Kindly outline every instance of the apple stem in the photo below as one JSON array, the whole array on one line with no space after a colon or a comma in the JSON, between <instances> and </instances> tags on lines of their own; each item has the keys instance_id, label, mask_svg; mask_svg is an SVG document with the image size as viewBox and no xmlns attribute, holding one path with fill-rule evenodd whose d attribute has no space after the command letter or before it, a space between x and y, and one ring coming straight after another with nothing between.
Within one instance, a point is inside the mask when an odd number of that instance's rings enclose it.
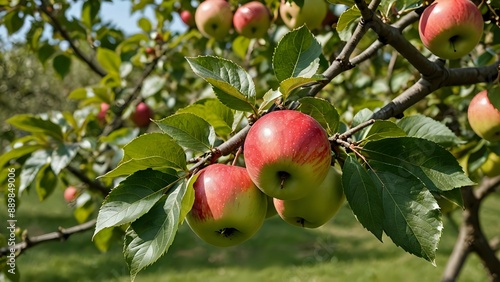
<instances>
[{"instance_id":1,"label":"apple stem","mask_svg":"<svg viewBox=\"0 0 500 282\"><path fill-rule=\"evenodd\" d=\"M290 176L290 174L286 172L282 171L280 171L279 170L278 175L281 181L280 184L280 188L282 189L284 188L284 184L285 180L287 180Z\"/></svg>"},{"instance_id":2,"label":"apple stem","mask_svg":"<svg viewBox=\"0 0 500 282\"><path fill-rule=\"evenodd\" d=\"M296 222L300 223L303 228L306 227L304 225L305 221L304 218L301 218Z\"/></svg>"}]
</instances>

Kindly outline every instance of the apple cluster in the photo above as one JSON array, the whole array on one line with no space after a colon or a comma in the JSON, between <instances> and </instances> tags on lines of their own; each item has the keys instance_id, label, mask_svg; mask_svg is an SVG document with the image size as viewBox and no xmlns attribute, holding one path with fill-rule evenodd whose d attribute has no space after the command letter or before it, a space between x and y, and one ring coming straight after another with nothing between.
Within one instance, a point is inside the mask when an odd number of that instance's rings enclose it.
<instances>
[{"instance_id":1,"label":"apple cluster","mask_svg":"<svg viewBox=\"0 0 500 282\"><path fill-rule=\"evenodd\" d=\"M246 167L222 164L212 164L199 171L188 184L194 189L195 195L194 203L191 210L186 217L188 224L198 237L211 244L222 247L237 245L252 237L261 228L265 219L277 213L285 222L299 227L316 228L323 225L335 215L345 200L341 180L341 173L331 165L332 159L330 145L326 131L315 119L308 115L294 110L281 110L268 113L256 121L252 126L246 138L243 151Z\"/></svg>"},{"instance_id":2,"label":"apple cluster","mask_svg":"<svg viewBox=\"0 0 500 282\"><path fill-rule=\"evenodd\" d=\"M238 6L234 12L230 4L225 0L205 0L199 4L195 11L194 16L187 10L180 11L180 17L183 22L190 27L196 27L206 37L221 40L229 34L232 28L239 34L248 38L263 38L269 29L273 21L274 17L269 8L261 2L257 1L252 1ZM329 11L326 1L322 0L305 0L302 8L293 2L289 3L284 0L281 1L279 12L283 23L291 29L297 28L305 24L312 30L321 26L326 18Z\"/></svg>"},{"instance_id":3,"label":"apple cluster","mask_svg":"<svg viewBox=\"0 0 500 282\"><path fill-rule=\"evenodd\" d=\"M436 0L423 11L419 23L419 35L425 47L435 55L443 59L453 60L458 59L470 53L477 45L482 37L484 24L482 14L476 5L469 0Z\"/></svg>"},{"instance_id":4,"label":"apple cluster","mask_svg":"<svg viewBox=\"0 0 500 282\"><path fill-rule=\"evenodd\" d=\"M141 102L137 104L129 119L134 123L135 126L142 128L147 128L151 122L151 120L153 117L153 111L145 102ZM100 105L100 110L96 117L99 123L103 125L107 124L107 115L110 110L110 104L103 102Z\"/></svg>"}]
</instances>

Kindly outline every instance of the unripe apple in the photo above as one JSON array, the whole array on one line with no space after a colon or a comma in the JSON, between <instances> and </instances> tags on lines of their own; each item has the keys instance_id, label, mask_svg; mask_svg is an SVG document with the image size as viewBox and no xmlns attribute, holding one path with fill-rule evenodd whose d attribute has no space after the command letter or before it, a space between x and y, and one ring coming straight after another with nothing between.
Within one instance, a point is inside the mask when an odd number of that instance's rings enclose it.
<instances>
[{"instance_id":1,"label":"unripe apple","mask_svg":"<svg viewBox=\"0 0 500 282\"><path fill-rule=\"evenodd\" d=\"M292 225L309 228L316 228L322 226L336 214L345 201L342 185L342 176L334 167L330 167L329 173L318 189L303 198L296 200L284 200L274 199L274 205L280 217L286 222Z\"/></svg>"},{"instance_id":2,"label":"unripe apple","mask_svg":"<svg viewBox=\"0 0 500 282\"><path fill-rule=\"evenodd\" d=\"M480 168L481 170L486 176L491 177L499 176L500 174L500 156L492 152L488 154L488 157L486 161Z\"/></svg>"},{"instance_id":3,"label":"unripe apple","mask_svg":"<svg viewBox=\"0 0 500 282\"><path fill-rule=\"evenodd\" d=\"M191 12L187 10L183 10L180 13L180 17L181 19L188 27L192 27L196 26L195 20Z\"/></svg>"},{"instance_id":4,"label":"unripe apple","mask_svg":"<svg viewBox=\"0 0 500 282\"><path fill-rule=\"evenodd\" d=\"M73 186L68 186L64 191L63 196L66 202L70 203L74 201L77 198L78 192L77 188Z\"/></svg>"},{"instance_id":5,"label":"unripe apple","mask_svg":"<svg viewBox=\"0 0 500 282\"><path fill-rule=\"evenodd\" d=\"M312 30L320 27L323 21L327 14L328 7L325 0L305 0L301 9L295 2L289 3L285 0L281 0L280 9L279 9L281 17L286 26L287 26L291 29L294 29L306 24L309 29Z\"/></svg>"},{"instance_id":6,"label":"unripe apple","mask_svg":"<svg viewBox=\"0 0 500 282\"><path fill-rule=\"evenodd\" d=\"M271 20L272 16L269 10L265 5L260 2L256 1L252 1L245 4L239 7L236 11L233 18L233 23L234 27L237 32L245 37L250 38L262 38L267 32L271 24Z\"/></svg>"},{"instance_id":7,"label":"unripe apple","mask_svg":"<svg viewBox=\"0 0 500 282\"><path fill-rule=\"evenodd\" d=\"M109 111L110 106L109 104L102 102L100 105L100 110L98 114L97 113L97 118L99 122L103 124L106 123L106 116L108 109Z\"/></svg>"},{"instance_id":8,"label":"unripe apple","mask_svg":"<svg viewBox=\"0 0 500 282\"><path fill-rule=\"evenodd\" d=\"M492 103L489 98L494 99L496 105L500 104L500 98L498 94L492 95L494 97L488 97L488 90L483 90L477 94L471 101L468 108L468 120L471 127L476 134L482 138L489 141L494 142L500 141L500 112Z\"/></svg>"},{"instance_id":9,"label":"unripe apple","mask_svg":"<svg viewBox=\"0 0 500 282\"><path fill-rule=\"evenodd\" d=\"M329 170L331 159L330 143L326 132L316 120L306 114L292 110L279 110L267 114L260 118L254 123L249 131L244 144L244 157L247 170L253 182L267 195L271 197L286 200L292 200L304 197L310 193L322 183Z\"/></svg>"},{"instance_id":10,"label":"unripe apple","mask_svg":"<svg viewBox=\"0 0 500 282\"><path fill-rule=\"evenodd\" d=\"M252 237L259 230L263 223L266 215L267 207L267 196L262 193L253 183L249 177L247 172L243 167L232 166L221 164L213 164L203 169L197 174L197 178L192 185L195 192L195 198L193 206L189 213L187 214L186 219L190 227L200 238L209 243L221 247L227 247L236 245L241 243Z\"/></svg>"},{"instance_id":11,"label":"unripe apple","mask_svg":"<svg viewBox=\"0 0 500 282\"><path fill-rule=\"evenodd\" d=\"M446 214L450 213L459 207L459 206L446 198L439 195L435 195L435 198L440 208L442 214Z\"/></svg>"},{"instance_id":12,"label":"unripe apple","mask_svg":"<svg viewBox=\"0 0 500 282\"><path fill-rule=\"evenodd\" d=\"M229 32L232 26L233 13L232 13L230 4L223 0L208 0L200 3L196 10L195 15L195 22L198 29L204 36L208 37L212 37L218 40L223 39Z\"/></svg>"},{"instance_id":13,"label":"unripe apple","mask_svg":"<svg viewBox=\"0 0 500 282\"><path fill-rule=\"evenodd\" d=\"M139 127L147 127L150 123L153 116L153 112L151 110L148 105L143 102L142 102L137 105L135 110L132 114L131 118L134 123Z\"/></svg>"},{"instance_id":14,"label":"unripe apple","mask_svg":"<svg viewBox=\"0 0 500 282\"><path fill-rule=\"evenodd\" d=\"M425 47L434 54L440 58L452 60L461 58L471 52L479 42L482 36L484 23L483 18L481 13L475 4L469 0L437 0L427 7L422 14L419 23L419 31L420 37Z\"/></svg>"}]
</instances>

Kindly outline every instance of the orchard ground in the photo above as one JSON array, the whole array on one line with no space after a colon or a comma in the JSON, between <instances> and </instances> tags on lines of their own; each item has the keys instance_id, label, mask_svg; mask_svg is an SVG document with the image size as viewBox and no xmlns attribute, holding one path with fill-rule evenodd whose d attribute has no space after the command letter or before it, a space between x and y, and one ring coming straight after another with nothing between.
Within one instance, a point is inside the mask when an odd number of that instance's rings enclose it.
<instances>
[{"instance_id":1,"label":"orchard ground","mask_svg":"<svg viewBox=\"0 0 500 282\"><path fill-rule=\"evenodd\" d=\"M181 227L169 252L156 263L139 273L135 281L139 282L158 281L240 281L404 281L439 281L457 236L457 231L449 219L444 219L444 231L437 253L435 268L425 260L407 254L384 236L384 243L380 243L374 236L357 223L348 206L344 205L335 218L324 226L313 230L307 229L301 230L285 223L277 216L267 220L255 237L237 247L219 248L208 245L197 238L185 223ZM69 237L68 242L49 242L27 251L16 260L21 273L21 281L53 282L62 281L130 281L127 267L123 258L121 242L113 243L107 253L101 253L90 243L92 234L92 230ZM41 204L34 192L24 197L17 214L19 225L29 230L31 236L55 231L59 226L68 227L76 224L72 211L63 200L63 191L58 191ZM494 194L486 200L480 214L485 232L490 238L500 233L500 227L497 223L500 212L500 195ZM476 255L469 257L458 281L487 281L487 275ZM460 223L460 212L454 212L453 217L455 222Z\"/></svg>"}]
</instances>

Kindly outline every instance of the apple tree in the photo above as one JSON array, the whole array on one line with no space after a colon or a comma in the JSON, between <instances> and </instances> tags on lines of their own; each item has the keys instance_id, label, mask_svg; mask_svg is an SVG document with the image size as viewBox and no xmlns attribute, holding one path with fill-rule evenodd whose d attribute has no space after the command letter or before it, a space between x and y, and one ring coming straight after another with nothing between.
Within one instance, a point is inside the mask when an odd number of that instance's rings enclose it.
<instances>
[{"instance_id":1,"label":"apple tree","mask_svg":"<svg viewBox=\"0 0 500 282\"><path fill-rule=\"evenodd\" d=\"M154 19L143 17L137 23L142 32L130 34L101 19L101 5L108 1L84 1L79 18L68 16L71 0L26 0L22 1L0 1L0 23L14 36L28 20L30 24L25 43L41 62L63 79L78 61L100 78L97 83L73 89L67 98L78 102L78 110L55 109L44 114L16 114L6 121L17 133L0 157L2 191L7 205L33 190L42 202L56 190L71 187L64 197L74 203L74 214L81 225L62 229L46 236L32 237L24 229L17 244L0 249L4 269L9 269L7 256L12 248L16 255L40 243L63 238L84 230L94 229L93 243L104 251L112 240L122 240L132 281L138 273L168 251L179 227L185 220L199 236L222 246L248 228L251 234L258 232L270 208L286 221L299 227L317 227L330 219L345 199L359 223L381 241L384 233L399 248L434 265L436 250L443 230L443 216L452 210L461 210L463 218L457 240L442 281L456 280L469 253L477 253L493 281L500 280L500 261L481 228L479 213L482 201L500 185L499 111L499 78L500 5L491 1L448 0L418 1L309 0L245 2L217 0L197 1L131 1L133 13L153 7ZM299 113L307 118L276 118L276 113ZM293 186L299 191L294 197L280 196ZM18 175L16 184L9 184L8 175L12 170ZM476 93L486 93L479 104L471 104ZM171 29L179 19L184 23L185 31ZM250 133L262 127L261 140ZM328 192L337 195L319 205ZM240 205L233 203L243 195L247 201ZM44 31L49 26L54 30L48 38ZM273 167L268 160L287 165ZM209 181L222 181L220 185L208 185ZM331 170L343 176L327 176ZM311 213L317 205L326 209ZM309 196L308 202L292 203ZM315 224L309 217L323 220ZM270 124L258 127L267 119ZM321 157L312 161L310 155Z\"/></svg>"}]
</instances>

